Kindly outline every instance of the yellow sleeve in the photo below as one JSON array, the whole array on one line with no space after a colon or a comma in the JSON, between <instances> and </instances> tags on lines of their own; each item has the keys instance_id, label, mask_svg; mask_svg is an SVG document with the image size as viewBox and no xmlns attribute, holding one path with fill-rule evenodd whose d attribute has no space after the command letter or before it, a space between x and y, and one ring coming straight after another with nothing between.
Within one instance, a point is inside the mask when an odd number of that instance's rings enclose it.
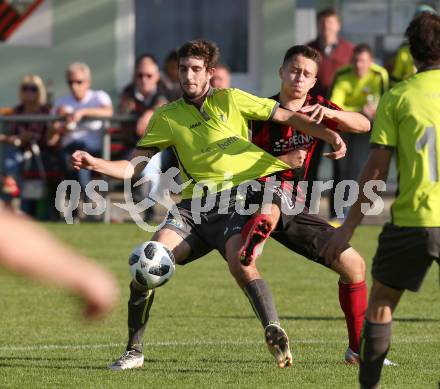
<instances>
[{"instance_id":1,"label":"yellow sleeve","mask_svg":"<svg viewBox=\"0 0 440 389\"><path fill-rule=\"evenodd\" d=\"M167 148L173 144L173 133L172 129L163 114L161 109L155 111L151 119L150 120L144 135L138 142L136 146L142 148L152 147L156 147L161 150Z\"/></svg>"},{"instance_id":2,"label":"yellow sleeve","mask_svg":"<svg viewBox=\"0 0 440 389\"><path fill-rule=\"evenodd\" d=\"M270 120L275 112L279 105L277 101L271 99L258 97L243 91L239 89L231 88L229 91L236 107L245 118L249 120L258 120L265 121Z\"/></svg>"}]
</instances>

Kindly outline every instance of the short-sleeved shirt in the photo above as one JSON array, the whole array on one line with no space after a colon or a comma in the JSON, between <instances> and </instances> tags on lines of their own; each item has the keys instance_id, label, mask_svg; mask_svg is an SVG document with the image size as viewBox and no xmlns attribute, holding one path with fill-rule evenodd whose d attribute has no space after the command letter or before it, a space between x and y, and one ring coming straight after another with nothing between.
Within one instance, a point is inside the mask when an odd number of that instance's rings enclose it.
<instances>
[{"instance_id":1,"label":"short-sleeved shirt","mask_svg":"<svg viewBox=\"0 0 440 389\"><path fill-rule=\"evenodd\" d=\"M310 135L305 134L295 128L279 123L268 121L264 122L258 121L251 121L252 142L264 150L277 157L284 155L298 148L302 148L307 150L307 155L302 167L281 172L277 176L283 180L290 181L298 181L306 179L309 166L316 144L320 140ZM312 97L311 95L307 95L303 105L304 106L319 104L330 109L341 110L341 108L321 96ZM332 130L336 130L338 126L338 122L330 119L324 119L322 124ZM278 94L270 98L279 102L280 96Z\"/></svg>"},{"instance_id":2,"label":"short-sleeved shirt","mask_svg":"<svg viewBox=\"0 0 440 389\"><path fill-rule=\"evenodd\" d=\"M65 133L62 140L62 145L63 147L67 146L73 142L79 140L84 141L90 149L98 150L101 148L102 140L102 135L100 131L103 126L103 122L100 120L91 120L89 121L83 121L77 125L76 129ZM56 100L51 112L55 113L59 107L64 106L70 108L73 112L80 109L89 108L112 107L112 102L110 96L105 91L99 90L88 90L83 100L79 101L74 98L71 94L60 97Z\"/></svg>"},{"instance_id":3,"label":"short-sleeved shirt","mask_svg":"<svg viewBox=\"0 0 440 389\"><path fill-rule=\"evenodd\" d=\"M440 163L440 69L423 71L398 84L383 96L379 105L371 137L371 144L391 147L396 149L396 162L399 175L398 182L398 194L392 206L392 221L395 225L405 227L440 227L440 183L439 179Z\"/></svg>"},{"instance_id":4,"label":"short-sleeved shirt","mask_svg":"<svg viewBox=\"0 0 440 389\"><path fill-rule=\"evenodd\" d=\"M360 112L371 96L375 101L379 101L379 99L388 88L389 83L388 74L385 68L375 64L372 64L366 76L360 78L356 75L351 64L342 68L336 74L330 93L330 100L345 110L350 111Z\"/></svg>"},{"instance_id":5,"label":"short-sleeved shirt","mask_svg":"<svg viewBox=\"0 0 440 389\"><path fill-rule=\"evenodd\" d=\"M183 190L182 197L186 199L199 196L202 192L194 192L194 186L197 182L199 189L206 185L211 193L237 186L247 181L259 178L282 170L289 169L288 165L269 154L250 142L248 138L248 120L269 120L279 105L275 100L257 97L237 89L211 89L208 94L200 109L183 98L159 108L155 112L149 124L144 137L138 142L137 147L156 147L162 149L172 147L177 157L183 181L192 180L192 183Z\"/></svg>"}]
</instances>

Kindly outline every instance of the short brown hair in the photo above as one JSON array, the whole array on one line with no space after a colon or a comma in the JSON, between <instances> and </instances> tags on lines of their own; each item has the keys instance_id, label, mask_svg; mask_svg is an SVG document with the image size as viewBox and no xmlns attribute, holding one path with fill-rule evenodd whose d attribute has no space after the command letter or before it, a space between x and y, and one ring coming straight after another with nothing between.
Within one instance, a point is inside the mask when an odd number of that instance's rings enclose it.
<instances>
[{"instance_id":1,"label":"short brown hair","mask_svg":"<svg viewBox=\"0 0 440 389\"><path fill-rule=\"evenodd\" d=\"M186 43L181 46L178 51L178 61L179 63L181 58L194 57L198 58L203 59L207 69L213 68L217 65L219 58L219 49L215 42L203 40L194 40Z\"/></svg>"},{"instance_id":2,"label":"short brown hair","mask_svg":"<svg viewBox=\"0 0 440 389\"><path fill-rule=\"evenodd\" d=\"M297 45L290 47L286 52L283 61L283 66L289 62L292 58L298 55L302 55L306 58L313 60L317 65L319 67L321 60L321 56L319 52L315 49L309 46L303 45Z\"/></svg>"},{"instance_id":3,"label":"short brown hair","mask_svg":"<svg viewBox=\"0 0 440 389\"><path fill-rule=\"evenodd\" d=\"M358 55L361 53L366 52L373 58L374 55L373 54L372 48L366 43L361 43L357 45L356 45L353 50L353 56Z\"/></svg>"},{"instance_id":4,"label":"short brown hair","mask_svg":"<svg viewBox=\"0 0 440 389\"><path fill-rule=\"evenodd\" d=\"M339 15L338 14L334 8L326 8L318 12L316 17L317 19L317 21L319 21L324 18L333 17L335 17L339 19Z\"/></svg>"},{"instance_id":5,"label":"short brown hair","mask_svg":"<svg viewBox=\"0 0 440 389\"><path fill-rule=\"evenodd\" d=\"M415 60L423 64L429 65L440 61L440 16L435 14L424 12L414 18L408 27L405 34L408 39L410 46L410 51Z\"/></svg>"}]
</instances>

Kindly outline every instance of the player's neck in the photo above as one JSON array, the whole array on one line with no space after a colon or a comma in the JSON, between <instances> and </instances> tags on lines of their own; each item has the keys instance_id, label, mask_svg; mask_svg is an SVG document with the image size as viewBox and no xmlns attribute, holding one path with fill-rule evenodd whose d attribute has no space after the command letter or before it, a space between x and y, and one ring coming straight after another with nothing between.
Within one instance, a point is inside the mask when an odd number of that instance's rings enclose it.
<instances>
[{"instance_id":1,"label":"player's neck","mask_svg":"<svg viewBox=\"0 0 440 389\"><path fill-rule=\"evenodd\" d=\"M416 62L416 65L418 73L430 70L439 70L440 68L440 61L438 62L436 62L428 64L420 64Z\"/></svg>"},{"instance_id":2,"label":"player's neck","mask_svg":"<svg viewBox=\"0 0 440 389\"><path fill-rule=\"evenodd\" d=\"M198 108L200 108L205 100L209 93L211 93L211 88L209 84L208 84L205 90L202 94L198 96L192 97L189 96L184 93L183 96L186 101L194 105Z\"/></svg>"},{"instance_id":3,"label":"player's neck","mask_svg":"<svg viewBox=\"0 0 440 389\"><path fill-rule=\"evenodd\" d=\"M281 90L280 95L280 102L282 106L292 111L297 111L301 109L307 97L307 95L301 98L295 99L291 97L287 94Z\"/></svg>"}]
</instances>

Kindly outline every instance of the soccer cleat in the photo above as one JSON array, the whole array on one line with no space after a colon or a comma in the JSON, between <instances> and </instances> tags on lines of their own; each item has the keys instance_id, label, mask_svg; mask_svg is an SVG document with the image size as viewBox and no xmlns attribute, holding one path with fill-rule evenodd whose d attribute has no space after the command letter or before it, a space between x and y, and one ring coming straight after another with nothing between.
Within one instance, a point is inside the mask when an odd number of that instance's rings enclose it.
<instances>
[{"instance_id":1,"label":"soccer cleat","mask_svg":"<svg viewBox=\"0 0 440 389\"><path fill-rule=\"evenodd\" d=\"M349 348L348 348L345 354L345 362L348 364L355 365L359 364L359 354L354 352ZM398 366L398 364L393 362L385 357L383 364L383 366Z\"/></svg>"},{"instance_id":2,"label":"soccer cleat","mask_svg":"<svg viewBox=\"0 0 440 389\"><path fill-rule=\"evenodd\" d=\"M287 367L292 365L292 357L289 346L289 342L288 337L284 330L277 324L270 324L265 327L265 337L267 346L270 352L275 358L279 367L282 368Z\"/></svg>"},{"instance_id":3,"label":"soccer cleat","mask_svg":"<svg viewBox=\"0 0 440 389\"><path fill-rule=\"evenodd\" d=\"M143 354L135 350L127 350L122 354L120 358L114 361L109 367L109 369L114 370L123 370L130 369L139 368L143 366L144 358Z\"/></svg>"},{"instance_id":4,"label":"soccer cleat","mask_svg":"<svg viewBox=\"0 0 440 389\"><path fill-rule=\"evenodd\" d=\"M241 233L244 244L240 257L240 260L243 265L247 266L261 255L264 245L272 230L272 220L270 216L262 214L257 214L248 221L243 228Z\"/></svg>"}]
</instances>

